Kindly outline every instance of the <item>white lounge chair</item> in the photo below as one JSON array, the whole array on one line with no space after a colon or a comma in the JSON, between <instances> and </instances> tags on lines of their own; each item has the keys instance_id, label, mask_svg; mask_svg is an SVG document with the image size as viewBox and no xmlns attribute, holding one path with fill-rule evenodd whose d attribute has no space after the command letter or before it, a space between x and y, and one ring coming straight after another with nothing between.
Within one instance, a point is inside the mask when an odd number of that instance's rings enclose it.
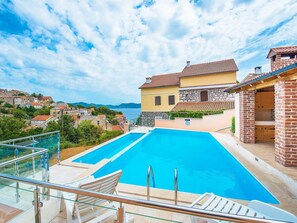
<instances>
[{"instance_id":1,"label":"white lounge chair","mask_svg":"<svg viewBox=\"0 0 297 223\"><path fill-rule=\"evenodd\" d=\"M248 207L228 199L215 195L211 193L206 193L202 195L189 206L192 207L197 207L198 209L216 212L228 214L238 215L252 217L257 218L279 220L291 222L297 222L297 218L292 214L288 212L268 204L258 201L251 201ZM212 223L215 222L224 222L218 220L210 219L206 219L191 216L191 223L204 222Z\"/></svg>"},{"instance_id":2,"label":"white lounge chair","mask_svg":"<svg viewBox=\"0 0 297 223\"><path fill-rule=\"evenodd\" d=\"M92 197L74 194L72 193L62 192L62 197L65 202L66 211L67 215L67 222L90 222L88 223L97 222L103 222L107 219L117 214L116 207L117 209L119 205L117 203L104 200ZM79 181L74 182L67 185L78 187L81 189L89 190L94 192L98 192L108 194L112 194L116 193L116 187L119 181L122 171L120 170L115 172L97 179L92 178L94 177L89 177ZM133 218L125 215L125 222L133 222Z\"/></svg>"}]
</instances>

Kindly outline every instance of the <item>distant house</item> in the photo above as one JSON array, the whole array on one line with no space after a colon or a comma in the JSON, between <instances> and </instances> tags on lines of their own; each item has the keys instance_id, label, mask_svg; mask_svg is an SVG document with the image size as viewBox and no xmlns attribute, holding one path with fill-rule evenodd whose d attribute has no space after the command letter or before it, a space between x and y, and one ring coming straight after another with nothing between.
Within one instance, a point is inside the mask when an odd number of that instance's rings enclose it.
<instances>
[{"instance_id":1,"label":"distant house","mask_svg":"<svg viewBox=\"0 0 297 223\"><path fill-rule=\"evenodd\" d=\"M63 114L64 115L63 111L67 109L67 107L65 106L57 106L55 107L50 109L50 115L56 118L60 118Z\"/></svg>"},{"instance_id":2,"label":"distant house","mask_svg":"<svg viewBox=\"0 0 297 223\"><path fill-rule=\"evenodd\" d=\"M36 102L30 102L28 103L27 104L27 105L32 106L36 109L40 109L44 106L40 103Z\"/></svg>"},{"instance_id":3,"label":"distant house","mask_svg":"<svg viewBox=\"0 0 297 223\"><path fill-rule=\"evenodd\" d=\"M49 122L54 120L54 117L50 115L39 115L35 117L31 120L31 126L36 127L40 127L45 128Z\"/></svg>"},{"instance_id":4,"label":"distant house","mask_svg":"<svg viewBox=\"0 0 297 223\"><path fill-rule=\"evenodd\" d=\"M116 113L115 118L119 123L124 123L126 121L126 117L122 114L117 114Z\"/></svg>"},{"instance_id":5,"label":"distant house","mask_svg":"<svg viewBox=\"0 0 297 223\"><path fill-rule=\"evenodd\" d=\"M146 82L140 86L141 92L141 115L142 125L150 126L154 126L155 117L168 119L168 112L172 110L179 102L190 103L232 101L234 101L234 95L224 92L225 88L230 87L236 84L236 72L239 70L233 58L225 60L211 62L191 65L189 60L181 72L168 74L157 75L146 78Z\"/></svg>"},{"instance_id":6,"label":"distant house","mask_svg":"<svg viewBox=\"0 0 297 223\"><path fill-rule=\"evenodd\" d=\"M45 105L50 105L51 102L52 104L53 100L51 96L44 96L40 99L40 103L44 104Z\"/></svg>"},{"instance_id":7,"label":"distant house","mask_svg":"<svg viewBox=\"0 0 297 223\"><path fill-rule=\"evenodd\" d=\"M112 125L112 130L115 131L123 131L123 128L119 125L114 125L113 127Z\"/></svg>"}]
</instances>

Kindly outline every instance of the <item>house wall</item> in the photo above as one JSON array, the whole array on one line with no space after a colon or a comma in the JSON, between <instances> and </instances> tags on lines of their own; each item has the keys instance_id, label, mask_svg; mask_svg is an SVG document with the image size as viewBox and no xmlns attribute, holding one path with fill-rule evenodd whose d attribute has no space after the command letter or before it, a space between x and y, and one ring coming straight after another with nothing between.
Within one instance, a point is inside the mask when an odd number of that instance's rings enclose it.
<instances>
[{"instance_id":1,"label":"house wall","mask_svg":"<svg viewBox=\"0 0 297 223\"><path fill-rule=\"evenodd\" d=\"M234 114L235 118L235 136L238 138L240 138L240 97L239 93L237 93L234 95L235 101L235 110Z\"/></svg>"},{"instance_id":2,"label":"house wall","mask_svg":"<svg viewBox=\"0 0 297 223\"><path fill-rule=\"evenodd\" d=\"M240 101L240 140L245 143L255 143L255 92L253 91L243 91L239 93Z\"/></svg>"},{"instance_id":3,"label":"house wall","mask_svg":"<svg viewBox=\"0 0 297 223\"><path fill-rule=\"evenodd\" d=\"M196 89L184 90L180 89L179 92L180 101L185 102L200 102L201 100L200 95L201 91L208 91L208 101L233 101L234 99L234 94L230 94L224 91L225 88L210 88L208 89Z\"/></svg>"},{"instance_id":4,"label":"house wall","mask_svg":"<svg viewBox=\"0 0 297 223\"><path fill-rule=\"evenodd\" d=\"M155 127L173 128L180 129L196 130L201 131L216 131L231 126L231 122L233 115L234 117L235 110L233 109L231 110L225 110L223 114L209 115L205 116L201 119L193 118L190 119L189 125L185 123L185 118L175 118L175 120L171 120L157 119L155 121Z\"/></svg>"},{"instance_id":5,"label":"house wall","mask_svg":"<svg viewBox=\"0 0 297 223\"><path fill-rule=\"evenodd\" d=\"M144 112L164 112L169 111L176 105L169 105L168 100L168 96L171 95L175 95L175 104L179 101L178 88L178 86L172 86L168 87L163 87L153 88L141 89L141 111ZM161 96L161 105L155 105L155 96Z\"/></svg>"},{"instance_id":6,"label":"house wall","mask_svg":"<svg viewBox=\"0 0 297 223\"><path fill-rule=\"evenodd\" d=\"M225 84L236 83L236 72L224 72L220 73L210 74L197 76L185 77L180 78L180 87L186 87L201 86L210 85Z\"/></svg>"},{"instance_id":7,"label":"house wall","mask_svg":"<svg viewBox=\"0 0 297 223\"><path fill-rule=\"evenodd\" d=\"M280 81L275 84L275 160L285 166L297 166L297 109L297 80L287 80L283 81Z\"/></svg>"}]
</instances>

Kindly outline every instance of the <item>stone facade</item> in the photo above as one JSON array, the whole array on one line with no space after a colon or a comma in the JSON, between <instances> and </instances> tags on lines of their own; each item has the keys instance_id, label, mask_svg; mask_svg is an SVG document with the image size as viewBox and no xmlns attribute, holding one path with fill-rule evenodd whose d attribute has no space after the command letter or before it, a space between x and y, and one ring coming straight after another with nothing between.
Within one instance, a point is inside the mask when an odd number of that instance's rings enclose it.
<instances>
[{"instance_id":1,"label":"stone facade","mask_svg":"<svg viewBox=\"0 0 297 223\"><path fill-rule=\"evenodd\" d=\"M179 97L181 102L199 102L201 101L200 94L201 96L201 91L208 91L208 101L233 101L234 99L234 94L230 94L224 91L225 88L211 88L209 89L201 89L183 90L179 90Z\"/></svg>"},{"instance_id":2,"label":"stone facade","mask_svg":"<svg viewBox=\"0 0 297 223\"><path fill-rule=\"evenodd\" d=\"M144 126L154 127L155 123L155 118L169 119L169 116L167 112L142 112L141 115L141 125Z\"/></svg>"},{"instance_id":3,"label":"stone facade","mask_svg":"<svg viewBox=\"0 0 297 223\"><path fill-rule=\"evenodd\" d=\"M274 62L272 57L271 60L271 71L274 71L282 68L297 62L297 58L293 58L287 59L281 58L281 54L277 54L275 57L275 61Z\"/></svg>"},{"instance_id":4,"label":"stone facade","mask_svg":"<svg viewBox=\"0 0 297 223\"><path fill-rule=\"evenodd\" d=\"M297 80L287 80L285 81L280 81L275 84L275 121L276 119L275 128L275 160L281 164L285 166L297 166Z\"/></svg>"},{"instance_id":5,"label":"stone facade","mask_svg":"<svg viewBox=\"0 0 297 223\"><path fill-rule=\"evenodd\" d=\"M240 93L240 140L245 143L255 143L255 92L253 91L244 91Z\"/></svg>"}]
</instances>

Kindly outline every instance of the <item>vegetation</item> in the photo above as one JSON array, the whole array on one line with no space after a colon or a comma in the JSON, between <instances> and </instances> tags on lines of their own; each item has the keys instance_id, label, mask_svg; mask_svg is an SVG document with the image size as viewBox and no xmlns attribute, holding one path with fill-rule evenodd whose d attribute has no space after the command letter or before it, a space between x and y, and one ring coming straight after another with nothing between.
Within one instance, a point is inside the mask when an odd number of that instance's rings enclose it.
<instances>
[{"instance_id":1,"label":"vegetation","mask_svg":"<svg viewBox=\"0 0 297 223\"><path fill-rule=\"evenodd\" d=\"M173 120L176 118L201 118L206 115L222 114L223 112L223 110L219 110L221 111L185 111L173 112L169 112L170 119Z\"/></svg>"},{"instance_id":2,"label":"vegetation","mask_svg":"<svg viewBox=\"0 0 297 223\"><path fill-rule=\"evenodd\" d=\"M13 105L12 105L8 103L4 103L3 107L8 108L13 108Z\"/></svg>"},{"instance_id":3,"label":"vegetation","mask_svg":"<svg viewBox=\"0 0 297 223\"><path fill-rule=\"evenodd\" d=\"M234 135L235 131L235 118L233 115L232 120L231 127L231 131Z\"/></svg>"},{"instance_id":4,"label":"vegetation","mask_svg":"<svg viewBox=\"0 0 297 223\"><path fill-rule=\"evenodd\" d=\"M7 140L9 139L21 137L24 133L23 134L23 129L26 125L25 121L14 117L13 117L4 116L0 117L0 140Z\"/></svg>"},{"instance_id":5,"label":"vegetation","mask_svg":"<svg viewBox=\"0 0 297 223\"><path fill-rule=\"evenodd\" d=\"M122 114L122 112L118 111L112 110L104 106L100 106L102 107L94 108L94 111L92 111L92 115L106 114L104 115L108 116L113 116L113 117L117 114Z\"/></svg>"}]
</instances>

